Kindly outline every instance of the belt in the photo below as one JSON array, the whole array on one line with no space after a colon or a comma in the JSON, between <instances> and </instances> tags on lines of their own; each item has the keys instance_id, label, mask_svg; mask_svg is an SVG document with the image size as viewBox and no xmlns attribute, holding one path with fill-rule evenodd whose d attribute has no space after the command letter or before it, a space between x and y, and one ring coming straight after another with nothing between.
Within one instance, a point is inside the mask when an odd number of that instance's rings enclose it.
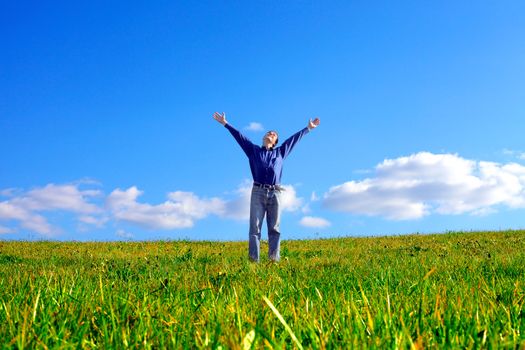
<instances>
[{"instance_id":1,"label":"belt","mask_svg":"<svg viewBox=\"0 0 525 350\"><path fill-rule=\"evenodd\" d=\"M254 181L253 186L256 187L272 190L280 190L282 187L279 185L262 184Z\"/></svg>"}]
</instances>

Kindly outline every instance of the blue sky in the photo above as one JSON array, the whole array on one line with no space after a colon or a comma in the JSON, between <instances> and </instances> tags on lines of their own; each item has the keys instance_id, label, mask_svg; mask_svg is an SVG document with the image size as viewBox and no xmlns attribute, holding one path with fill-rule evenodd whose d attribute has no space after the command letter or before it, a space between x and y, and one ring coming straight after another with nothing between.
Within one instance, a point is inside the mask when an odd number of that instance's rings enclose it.
<instances>
[{"instance_id":1,"label":"blue sky","mask_svg":"<svg viewBox=\"0 0 525 350\"><path fill-rule=\"evenodd\" d=\"M228 121L258 144L265 130L277 129L282 140L307 125L308 119L318 116L322 124L304 138L285 163L283 181L287 188L281 227L284 239L393 234L463 230L523 228L525 208L525 26L523 1L360 2L352 1L224 1L131 3L94 1L38 3L21 1L4 3L0 12L0 175L0 239L114 240L133 239L245 240L248 232L247 210L251 176L246 158L229 133L211 118L214 111L226 112Z\"/></svg>"}]
</instances>

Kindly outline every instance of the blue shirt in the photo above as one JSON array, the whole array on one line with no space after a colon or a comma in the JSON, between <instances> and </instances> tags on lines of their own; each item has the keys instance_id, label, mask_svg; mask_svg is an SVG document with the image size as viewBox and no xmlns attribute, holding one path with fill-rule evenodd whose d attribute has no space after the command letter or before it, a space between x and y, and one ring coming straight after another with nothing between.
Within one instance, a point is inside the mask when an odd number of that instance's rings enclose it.
<instances>
[{"instance_id":1,"label":"blue shirt","mask_svg":"<svg viewBox=\"0 0 525 350\"><path fill-rule=\"evenodd\" d=\"M306 127L290 137L279 146L275 148L267 149L263 146L259 146L254 144L236 129L227 123L225 126L230 132L248 157L252 176L254 181L262 184L279 185L281 181L283 162L303 136L309 132L309 129Z\"/></svg>"}]
</instances>

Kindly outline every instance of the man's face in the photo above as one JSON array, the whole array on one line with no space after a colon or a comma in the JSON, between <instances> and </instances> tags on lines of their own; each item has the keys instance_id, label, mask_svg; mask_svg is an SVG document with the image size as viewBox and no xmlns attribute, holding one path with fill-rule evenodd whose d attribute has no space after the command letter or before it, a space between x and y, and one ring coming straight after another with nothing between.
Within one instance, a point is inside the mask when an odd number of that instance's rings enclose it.
<instances>
[{"instance_id":1,"label":"man's face","mask_svg":"<svg viewBox=\"0 0 525 350\"><path fill-rule=\"evenodd\" d=\"M274 146L278 138L278 136L277 132L273 131L269 131L264 135L263 142L267 143L266 142L270 145Z\"/></svg>"}]
</instances>

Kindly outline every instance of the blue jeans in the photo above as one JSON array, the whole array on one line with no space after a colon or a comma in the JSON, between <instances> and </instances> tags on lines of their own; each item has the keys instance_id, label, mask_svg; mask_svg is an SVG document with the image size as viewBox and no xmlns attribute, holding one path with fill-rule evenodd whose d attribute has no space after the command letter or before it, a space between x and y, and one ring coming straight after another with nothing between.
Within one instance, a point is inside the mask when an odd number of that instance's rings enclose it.
<instances>
[{"instance_id":1,"label":"blue jeans","mask_svg":"<svg viewBox=\"0 0 525 350\"><path fill-rule=\"evenodd\" d=\"M281 194L279 190L273 190L256 187L253 187L251 192L250 215L249 240L249 257L252 261L259 262L261 231L263 220L266 214L267 227L268 229L268 241L269 247L268 256L271 261L279 261L280 257L280 210Z\"/></svg>"}]
</instances>

